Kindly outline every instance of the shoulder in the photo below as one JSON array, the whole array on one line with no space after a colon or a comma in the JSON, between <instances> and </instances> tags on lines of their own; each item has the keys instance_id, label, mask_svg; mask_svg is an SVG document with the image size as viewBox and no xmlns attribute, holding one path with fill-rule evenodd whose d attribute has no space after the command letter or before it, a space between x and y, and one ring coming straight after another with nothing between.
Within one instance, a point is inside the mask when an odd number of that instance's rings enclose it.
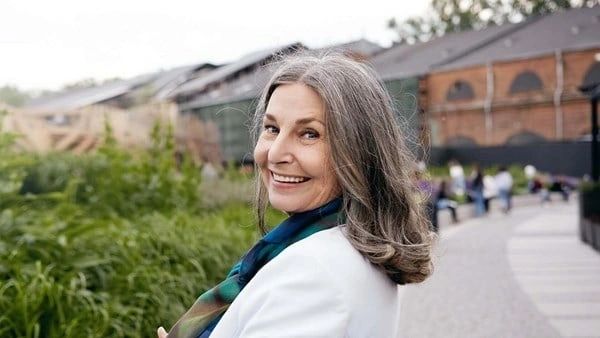
<instances>
[{"instance_id":1,"label":"shoulder","mask_svg":"<svg viewBox=\"0 0 600 338\"><path fill-rule=\"evenodd\" d=\"M297 252L291 245L262 268L241 291L224 315L210 337L242 337L246 338L267 337L346 337L351 311L344 300L339 287L331 276L331 272L324 268L320 261L304 250Z\"/></svg>"},{"instance_id":2,"label":"shoulder","mask_svg":"<svg viewBox=\"0 0 600 338\"><path fill-rule=\"evenodd\" d=\"M335 282L344 284L356 282L360 283L360 276L369 277L381 274L359 251L355 249L345 235L345 228L341 226L333 228L316 233L305 239L295 243L287 248L280 254L284 259L288 256L302 256L307 257L319 263L319 265L334 275ZM350 280L346 277L354 277Z\"/></svg>"},{"instance_id":3,"label":"shoulder","mask_svg":"<svg viewBox=\"0 0 600 338\"><path fill-rule=\"evenodd\" d=\"M397 285L358 251L350 242L345 235L345 226L340 226L331 229L320 231L307 238L292 245L282 252L283 258L300 256L307 257L312 261L317 262L320 267L328 272L329 282L339 288L347 302L353 307L364 301L361 297L366 297L365 293L355 291L363 289L368 285L370 293L368 297L373 299L379 296L388 297L397 294Z\"/></svg>"},{"instance_id":4,"label":"shoulder","mask_svg":"<svg viewBox=\"0 0 600 338\"><path fill-rule=\"evenodd\" d=\"M363 257L348 241L340 227L320 231L288 247L262 268L241 292L225 314L213 333L217 337L237 336L246 337L281 336L282 332L288 332L287 336L320 337L348 337L395 336L399 313L399 294L397 286Z\"/></svg>"},{"instance_id":5,"label":"shoulder","mask_svg":"<svg viewBox=\"0 0 600 338\"><path fill-rule=\"evenodd\" d=\"M279 279L286 277L276 276L278 272L288 271L293 262L302 261L298 273L295 277L308 282L312 280L313 285L322 285L323 290L338 293L337 301L341 302L341 307L348 312L348 320L347 325L349 332L354 332L356 337L383 336L393 336L400 313L400 299L404 290L391 280L356 249L352 245L345 234L345 227L341 226L319 232L286 248L282 253L266 266L271 265L269 274L271 278Z\"/></svg>"}]
</instances>

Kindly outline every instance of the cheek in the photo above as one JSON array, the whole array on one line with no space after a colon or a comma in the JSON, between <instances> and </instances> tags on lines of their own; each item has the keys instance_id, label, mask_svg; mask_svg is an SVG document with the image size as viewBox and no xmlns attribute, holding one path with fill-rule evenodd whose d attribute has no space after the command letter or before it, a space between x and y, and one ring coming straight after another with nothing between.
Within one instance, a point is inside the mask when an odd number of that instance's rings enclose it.
<instances>
[{"instance_id":1,"label":"cheek","mask_svg":"<svg viewBox=\"0 0 600 338\"><path fill-rule=\"evenodd\" d=\"M333 171L332 164L329 151L328 151L327 147L324 146L317 150L311 153L310 158L307 162L307 167L309 167L312 172L316 174L316 176L322 179L326 184L331 185L337 181L335 175Z\"/></svg>"},{"instance_id":2,"label":"cheek","mask_svg":"<svg viewBox=\"0 0 600 338\"><path fill-rule=\"evenodd\" d=\"M327 163L324 167L324 173L325 183L329 189L338 190L339 186L339 182L338 181L335 173L330 163Z\"/></svg>"},{"instance_id":3,"label":"cheek","mask_svg":"<svg viewBox=\"0 0 600 338\"><path fill-rule=\"evenodd\" d=\"M263 141L259 140L256 145L253 152L254 160L259 167L264 167L267 161L268 149L268 148L267 144Z\"/></svg>"}]
</instances>

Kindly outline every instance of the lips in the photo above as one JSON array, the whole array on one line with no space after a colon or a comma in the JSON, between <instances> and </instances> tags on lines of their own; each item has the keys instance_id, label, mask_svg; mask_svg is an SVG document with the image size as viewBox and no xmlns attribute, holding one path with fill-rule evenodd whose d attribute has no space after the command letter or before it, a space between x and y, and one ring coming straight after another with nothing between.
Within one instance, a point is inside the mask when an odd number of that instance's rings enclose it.
<instances>
[{"instance_id":1,"label":"lips","mask_svg":"<svg viewBox=\"0 0 600 338\"><path fill-rule=\"evenodd\" d=\"M295 184L302 183L306 182L306 181L310 180L310 178L302 176L284 175L278 174L271 171L271 175L274 181L281 183Z\"/></svg>"}]
</instances>

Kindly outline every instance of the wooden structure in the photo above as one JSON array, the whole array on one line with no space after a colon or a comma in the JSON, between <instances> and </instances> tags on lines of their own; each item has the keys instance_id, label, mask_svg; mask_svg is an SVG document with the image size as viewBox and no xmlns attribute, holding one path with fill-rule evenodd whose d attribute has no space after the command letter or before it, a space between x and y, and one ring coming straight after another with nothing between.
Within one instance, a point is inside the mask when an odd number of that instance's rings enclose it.
<instances>
[{"instance_id":1,"label":"wooden structure","mask_svg":"<svg viewBox=\"0 0 600 338\"><path fill-rule=\"evenodd\" d=\"M2 118L2 131L17 134L16 146L23 151L30 151L43 153L51 151L71 151L75 153L83 153L93 150L99 146L104 130L106 122L110 124L115 138L120 145L127 148L143 148L149 146L151 142L150 136L152 128L157 121L174 126L177 148L181 152L190 152L195 160L199 162L203 159L209 159L219 163L218 133L215 126L201 122L193 116L186 116L179 119L176 104L165 102L160 102L136 106L126 110L102 105L93 105L65 112L55 112L28 110L22 110L6 106L0 109L6 112Z\"/></svg>"}]
</instances>

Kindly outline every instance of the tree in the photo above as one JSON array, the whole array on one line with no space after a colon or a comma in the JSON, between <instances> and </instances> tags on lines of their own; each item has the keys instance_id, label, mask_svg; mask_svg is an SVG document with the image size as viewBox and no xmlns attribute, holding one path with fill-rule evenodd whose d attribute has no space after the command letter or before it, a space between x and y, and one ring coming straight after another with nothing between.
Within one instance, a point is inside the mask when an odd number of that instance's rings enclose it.
<instances>
[{"instance_id":1,"label":"tree","mask_svg":"<svg viewBox=\"0 0 600 338\"><path fill-rule=\"evenodd\" d=\"M89 88L98 86L99 84L95 79L91 78L84 78L84 79L71 83L64 85L61 91L66 91L78 89Z\"/></svg>"},{"instance_id":2,"label":"tree","mask_svg":"<svg viewBox=\"0 0 600 338\"><path fill-rule=\"evenodd\" d=\"M24 105L31 97L28 93L20 91L17 87L8 85L0 88L0 102L6 103L15 107L19 107Z\"/></svg>"},{"instance_id":3,"label":"tree","mask_svg":"<svg viewBox=\"0 0 600 338\"><path fill-rule=\"evenodd\" d=\"M493 25L498 25L508 22L518 22L530 16L549 14L561 10L585 6L590 7L598 4L600 0L431 0L429 14L421 17L413 17L399 23L393 18L388 20L387 27L398 34L396 43L412 43L426 41L434 37L450 33L483 28Z\"/></svg>"}]
</instances>

